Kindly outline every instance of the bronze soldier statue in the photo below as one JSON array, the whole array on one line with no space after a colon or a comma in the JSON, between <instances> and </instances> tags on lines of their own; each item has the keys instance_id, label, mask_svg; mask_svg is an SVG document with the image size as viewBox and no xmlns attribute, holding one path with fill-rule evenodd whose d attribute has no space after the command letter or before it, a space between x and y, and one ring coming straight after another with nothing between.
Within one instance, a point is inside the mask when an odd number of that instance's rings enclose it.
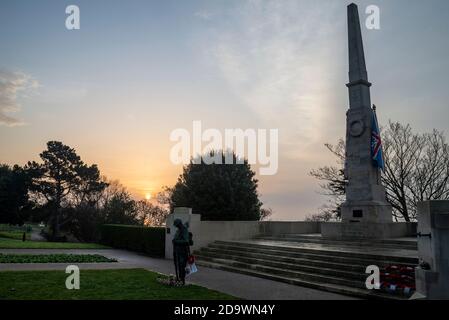
<instances>
[{"instance_id":1,"label":"bronze soldier statue","mask_svg":"<svg viewBox=\"0 0 449 320\"><path fill-rule=\"evenodd\" d=\"M190 252L190 247L189 234L188 227L182 223L181 219L175 219L174 224L177 230L173 239L173 254L175 266L177 281L181 281L183 285L185 284L186 268L188 259Z\"/></svg>"}]
</instances>

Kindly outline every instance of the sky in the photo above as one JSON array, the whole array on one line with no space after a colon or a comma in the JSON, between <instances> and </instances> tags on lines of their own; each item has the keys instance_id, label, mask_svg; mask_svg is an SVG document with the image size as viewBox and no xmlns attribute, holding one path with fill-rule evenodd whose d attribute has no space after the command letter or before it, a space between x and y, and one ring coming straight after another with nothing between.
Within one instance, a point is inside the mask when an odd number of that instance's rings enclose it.
<instances>
[{"instance_id":1,"label":"sky","mask_svg":"<svg viewBox=\"0 0 449 320\"><path fill-rule=\"evenodd\" d=\"M320 166L335 164L335 159L325 150L324 143L334 143L345 135L345 114L348 107L347 87L348 78L346 8L350 1L336 0L310 0L254 1L236 0L136 1L92 0L86 1L0 0L0 163L24 165L28 160L38 160L48 140L58 140L74 148L87 164L97 164L103 174L124 184L137 199L156 193L164 186L173 186L183 166L173 164L169 158L171 148L170 133L177 128L192 130L192 121L201 120L203 128L279 129L279 168L274 176L258 176L261 199L265 206L273 209L273 220L301 220L317 211L327 200L320 193L319 183L307 173ZM435 128L449 132L449 94L447 79L449 72L449 0L380 0L358 1L369 79L373 83L370 93L382 126L390 120L410 124L419 133ZM376 4L380 9L380 30L370 30L364 27L365 7ZM67 30L65 7L76 4L80 10L80 30Z\"/></svg>"}]
</instances>

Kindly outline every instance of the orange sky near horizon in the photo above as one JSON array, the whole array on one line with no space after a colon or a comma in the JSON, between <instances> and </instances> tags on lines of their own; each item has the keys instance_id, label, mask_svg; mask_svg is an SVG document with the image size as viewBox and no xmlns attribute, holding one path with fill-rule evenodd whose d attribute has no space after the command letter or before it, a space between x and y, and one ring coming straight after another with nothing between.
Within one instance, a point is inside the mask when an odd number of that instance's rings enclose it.
<instances>
[{"instance_id":1,"label":"orange sky near horizon","mask_svg":"<svg viewBox=\"0 0 449 320\"><path fill-rule=\"evenodd\" d=\"M113 145L109 148L103 144L97 147L93 147L90 143L83 144L83 143L72 144L62 139L60 141L74 148L83 161L89 165L94 164L98 165L101 175L105 176L108 180L118 180L130 193L137 200L145 199L147 194L151 194L153 199L165 186L173 186L176 182L178 177L182 172L182 166L178 165L174 165L169 162L167 150L154 149L157 146L149 146L148 149L152 148L150 152L141 147L139 143L133 144L126 144L121 146ZM38 154L47 148L44 142L40 151L31 156L23 152L20 158L15 155L14 160L7 161L9 165L17 164L22 165L30 160L41 161Z\"/></svg>"}]
</instances>

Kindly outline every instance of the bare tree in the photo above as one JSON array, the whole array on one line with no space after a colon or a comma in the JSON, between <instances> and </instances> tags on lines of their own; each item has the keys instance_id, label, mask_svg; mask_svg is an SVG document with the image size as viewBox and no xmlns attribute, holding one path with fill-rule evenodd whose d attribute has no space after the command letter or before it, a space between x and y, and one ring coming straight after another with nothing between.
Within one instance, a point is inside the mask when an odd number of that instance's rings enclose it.
<instances>
[{"instance_id":1,"label":"bare tree","mask_svg":"<svg viewBox=\"0 0 449 320\"><path fill-rule=\"evenodd\" d=\"M394 219L409 221L416 220L417 203L426 200L442 200L449 199L449 147L443 132L434 129L432 133L420 134L413 133L411 126L389 121L388 127L382 130L385 162L385 169L382 175L382 181L386 189L387 199L392 204ZM312 176L323 182L320 186L324 190L323 194L330 196L330 203L321 213L321 220L327 219L331 211L338 217L340 204L345 200L345 183L343 171L345 157L344 153L345 147L344 141L340 140L336 146L326 144L326 148L332 152L337 158L337 166L323 167L309 172ZM320 218L320 214L309 217L315 219Z\"/></svg>"},{"instance_id":2,"label":"bare tree","mask_svg":"<svg viewBox=\"0 0 449 320\"><path fill-rule=\"evenodd\" d=\"M343 139L340 139L336 145L333 145L328 143L324 145L337 159L337 166L327 166L319 168L310 172L310 175L321 181L320 186L322 190L321 194L328 196L328 203L319 208L319 213L310 216L305 219L308 221L327 221L340 219L340 209L341 205L345 200L345 191L346 181L344 175L345 149L345 143Z\"/></svg>"},{"instance_id":3,"label":"bare tree","mask_svg":"<svg viewBox=\"0 0 449 320\"><path fill-rule=\"evenodd\" d=\"M273 215L273 210L270 208L261 208L260 213L260 221L269 221L271 216Z\"/></svg>"},{"instance_id":4,"label":"bare tree","mask_svg":"<svg viewBox=\"0 0 449 320\"><path fill-rule=\"evenodd\" d=\"M102 175L101 179L103 182L107 184L107 186L98 196L97 203L98 201L98 207L102 209L105 205L107 203L114 197L121 194L125 194L129 192L128 191L125 186L122 185L119 180L108 180L108 178Z\"/></svg>"},{"instance_id":5,"label":"bare tree","mask_svg":"<svg viewBox=\"0 0 449 320\"><path fill-rule=\"evenodd\" d=\"M172 201L173 188L167 187L169 186L165 186L161 189L163 190L156 195L156 199L159 205L161 205L166 208L172 213L174 205Z\"/></svg>"},{"instance_id":6,"label":"bare tree","mask_svg":"<svg viewBox=\"0 0 449 320\"><path fill-rule=\"evenodd\" d=\"M408 186L409 194L409 199L408 199L410 210L416 214L417 203L421 201L430 200L445 200L449 199L449 147L443 133L437 130L433 130L433 132L422 136L424 142L424 146L421 151L419 159L416 161L416 165Z\"/></svg>"},{"instance_id":7,"label":"bare tree","mask_svg":"<svg viewBox=\"0 0 449 320\"><path fill-rule=\"evenodd\" d=\"M331 221L336 220L336 217L333 211L334 210L323 209L321 212L307 216L305 220L310 222L321 221L327 222Z\"/></svg>"},{"instance_id":8,"label":"bare tree","mask_svg":"<svg viewBox=\"0 0 449 320\"><path fill-rule=\"evenodd\" d=\"M383 133L383 147L385 159L385 169L382 176L382 181L386 189L387 199L393 207L393 213L396 219L402 217L405 221L409 221L414 218L413 213L409 212L409 188L412 183L413 176L421 156L422 151L425 145L425 140L422 135L417 134L413 134L411 127L408 124L404 126L397 122L389 122L388 128Z\"/></svg>"},{"instance_id":9,"label":"bare tree","mask_svg":"<svg viewBox=\"0 0 449 320\"><path fill-rule=\"evenodd\" d=\"M159 205L153 204L146 200L136 201L136 208L138 213L138 217L142 225L149 226L161 226L165 225L166 218L169 213L169 210Z\"/></svg>"}]
</instances>

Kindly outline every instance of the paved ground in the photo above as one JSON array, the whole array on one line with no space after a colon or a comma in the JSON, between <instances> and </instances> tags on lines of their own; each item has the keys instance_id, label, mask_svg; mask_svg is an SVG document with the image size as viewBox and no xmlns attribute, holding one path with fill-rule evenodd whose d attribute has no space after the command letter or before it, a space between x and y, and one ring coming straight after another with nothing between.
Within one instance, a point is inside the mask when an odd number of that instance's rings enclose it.
<instances>
[{"instance_id":1,"label":"paved ground","mask_svg":"<svg viewBox=\"0 0 449 320\"><path fill-rule=\"evenodd\" d=\"M46 240L41 234L41 229L35 228L34 227L31 233L31 240L34 241L46 241Z\"/></svg>"},{"instance_id":2,"label":"paved ground","mask_svg":"<svg viewBox=\"0 0 449 320\"><path fill-rule=\"evenodd\" d=\"M189 282L245 299L266 300L274 300L278 299L293 300L351 300L355 298L323 291L291 285L260 278L203 267L199 267L199 272L193 275L189 278ZM173 261L169 260L152 258L128 251L111 249L91 249L87 250L79 249L0 249L0 253L30 253L37 254L60 253L87 254L100 254L106 257L118 259L118 263L93 263L77 264L81 270L86 269L104 269L141 268L166 274L174 273ZM64 270L68 264L0 264L0 271L11 270L15 271L24 270Z\"/></svg>"}]
</instances>

